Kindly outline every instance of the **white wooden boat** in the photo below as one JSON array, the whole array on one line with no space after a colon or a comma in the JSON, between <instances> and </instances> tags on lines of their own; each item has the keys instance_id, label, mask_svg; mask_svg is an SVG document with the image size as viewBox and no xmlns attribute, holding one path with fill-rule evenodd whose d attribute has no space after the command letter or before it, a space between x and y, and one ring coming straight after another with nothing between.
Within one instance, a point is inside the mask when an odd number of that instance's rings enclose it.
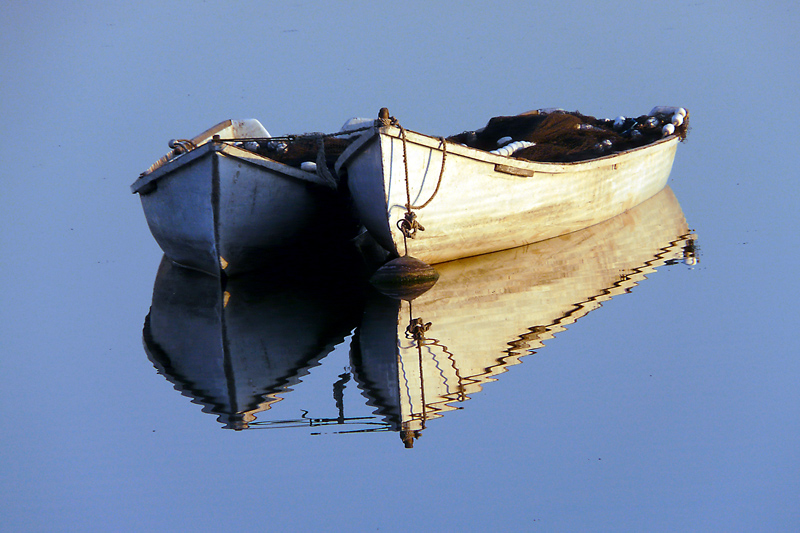
<instances>
[{"instance_id":1,"label":"white wooden boat","mask_svg":"<svg viewBox=\"0 0 800 533\"><path fill-rule=\"evenodd\" d=\"M673 192L668 188L636 208L590 228L531 245L436 265L441 277L433 288L410 302L378 296L369 300L351 352L356 380L376 410L410 448L429 421L455 409L523 357L543 347L544 342L613 297L628 292L663 264L681 262L694 263L694 240Z\"/></svg>"},{"instance_id":2,"label":"white wooden boat","mask_svg":"<svg viewBox=\"0 0 800 533\"><path fill-rule=\"evenodd\" d=\"M348 147L335 164L339 175L346 171L348 187L358 216L377 242L395 256L408 255L430 264L516 247L576 231L609 219L639 204L665 188L680 137L676 132L651 144L585 161L561 163L532 162L472 148L403 129L392 122L378 120L370 131L365 132Z\"/></svg>"},{"instance_id":3,"label":"white wooden boat","mask_svg":"<svg viewBox=\"0 0 800 533\"><path fill-rule=\"evenodd\" d=\"M224 121L190 140L173 142L175 149L144 172L131 186L132 192L139 194L150 230L165 254L177 264L216 275L235 275L263 267L278 252L307 245L312 237L324 238L343 212L336 183L327 177L278 162L246 148L249 144L235 141L241 139L270 137L258 120Z\"/></svg>"}]
</instances>

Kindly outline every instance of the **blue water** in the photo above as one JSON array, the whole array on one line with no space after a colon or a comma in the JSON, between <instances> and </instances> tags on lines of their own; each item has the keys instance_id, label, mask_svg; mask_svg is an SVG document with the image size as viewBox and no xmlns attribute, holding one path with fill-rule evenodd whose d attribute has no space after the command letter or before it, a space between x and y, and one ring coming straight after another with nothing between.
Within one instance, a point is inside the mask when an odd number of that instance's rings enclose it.
<instances>
[{"instance_id":1,"label":"blue water","mask_svg":"<svg viewBox=\"0 0 800 533\"><path fill-rule=\"evenodd\" d=\"M6 284L2 305L0 512L4 531L288 530L527 529L562 531L797 530L800 526L800 362L797 337L798 253L796 190L798 43L791 38L800 19L795 3L743 6L680 1L667 4L506 3L492 8L452 3L244 4L141 2L134 6L94 2L77 7L50 3L13 3L0 14L1 115L3 119L0 264ZM490 117L544 107L563 107L602 117L644 114L654 105L680 105L690 109L693 129L680 147L669 182L699 247L699 264L663 266L628 293L615 297L559 333L456 409L430 422L409 451L394 430L338 434L343 429L382 429L368 423L232 431L158 372L146 352L142 337L162 256L128 185L167 149L167 140L195 134L225 118L258 118L272 134L336 130L351 116L371 116L384 105L410 129L442 136L481 126ZM356 379L351 353L356 325L342 317L318 355L258 419L274 421L378 417Z\"/></svg>"}]
</instances>

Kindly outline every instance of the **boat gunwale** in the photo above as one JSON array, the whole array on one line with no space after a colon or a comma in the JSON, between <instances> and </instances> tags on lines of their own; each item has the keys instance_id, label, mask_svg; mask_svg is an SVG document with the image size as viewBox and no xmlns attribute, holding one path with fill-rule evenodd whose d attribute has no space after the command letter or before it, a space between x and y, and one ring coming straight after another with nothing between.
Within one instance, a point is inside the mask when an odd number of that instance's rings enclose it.
<instances>
[{"instance_id":1,"label":"boat gunwale","mask_svg":"<svg viewBox=\"0 0 800 533\"><path fill-rule=\"evenodd\" d=\"M508 167L534 173L559 174L580 171L588 167L603 166L607 164L614 164L659 145L681 140L678 134L672 134L647 144L637 147L586 160L563 162L554 162L532 161L497 154L445 140L447 155L451 154L482 162ZM399 127L395 126L375 126L372 130L364 133L343 152L335 164L337 173L359 152L363 150L369 141L379 138L381 135L401 140L403 136ZM435 137L405 129L406 141L421 146L439 151L443 150L441 137ZM530 175L520 176L526 180ZM499 174L508 174L501 171L495 171Z\"/></svg>"},{"instance_id":2,"label":"boat gunwale","mask_svg":"<svg viewBox=\"0 0 800 533\"><path fill-rule=\"evenodd\" d=\"M305 171L276 161L262 155L225 142L219 142L211 140L188 152L177 156L149 173L143 173L131 186L131 192L135 194L147 188L150 184L208 154L214 152L240 160L285 176L329 188L335 188L335 185L321 178L315 173Z\"/></svg>"},{"instance_id":3,"label":"boat gunwale","mask_svg":"<svg viewBox=\"0 0 800 533\"><path fill-rule=\"evenodd\" d=\"M341 171L342 167L358 153L365 149L366 145L372 141L378 138L381 131L381 127L373 126L373 128L366 131L361 134L348 146L344 150L337 159L333 167L338 175Z\"/></svg>"}]
</instances>

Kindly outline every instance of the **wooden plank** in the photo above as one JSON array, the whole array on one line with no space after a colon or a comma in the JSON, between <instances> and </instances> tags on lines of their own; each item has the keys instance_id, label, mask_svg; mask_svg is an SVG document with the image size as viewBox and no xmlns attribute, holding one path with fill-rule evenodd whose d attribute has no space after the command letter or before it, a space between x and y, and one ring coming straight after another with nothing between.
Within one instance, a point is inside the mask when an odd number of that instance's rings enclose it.
<instances>
[{"instance_id":1,"label":"wooden plank","mask_svg":"<svg viewBox=\"0 0 800 533\"><path fill-rule=\"evenodd\" d=\"M495 164L495 171L507 174L524 177L530 177L534 176L535 172L531 169L527 169L500 164Z\"/></svg>"}]
</instances>

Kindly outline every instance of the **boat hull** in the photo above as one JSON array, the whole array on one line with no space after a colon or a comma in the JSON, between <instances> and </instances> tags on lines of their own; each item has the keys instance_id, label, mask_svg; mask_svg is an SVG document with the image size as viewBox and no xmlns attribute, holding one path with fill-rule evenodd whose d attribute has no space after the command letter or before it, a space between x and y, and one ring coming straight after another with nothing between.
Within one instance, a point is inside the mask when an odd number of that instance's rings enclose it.
<instances>
[{"instance_id":1,"label":"boat hull","mask_svg":"<svg viewBox=\"0 0 800 533\"><path fill-rule=\"evenodd\" d=\"M131 188L140 194L143 209L151 232L166 255L177 264L212 274L232 276L264 267L279 253L311 245L322 229L331 229L330 221L341 217L343 209L336 204L341 200L333 187L314 174L281 164L230 144L209 142L142 177Z\"/></svg>"},{"instance_id":2,"label":"boat hull","mask_svg":"<svg viewBox=\"0 0 800 533\"><path fill-rule=\"evenodd\" d=\"M679 138L672 135L647 146L588 161L564 163L529 162L449 143L444 148L442 140L405 130L405 143L401 130L393 126L383 126L365 134L350 146L337 163L337 168L346 168L349 189L360 220L382 246L395 255L409 255L431 264L517 247L573 232L612 218L653 196L666 186ZM398 225L404 218L409 198L412 206L425 206L413 210L424 230L417 231L414 238L405 238ZM406 186L406 161L408 170L408 193Z\"/></svg>"}]
</instances>

